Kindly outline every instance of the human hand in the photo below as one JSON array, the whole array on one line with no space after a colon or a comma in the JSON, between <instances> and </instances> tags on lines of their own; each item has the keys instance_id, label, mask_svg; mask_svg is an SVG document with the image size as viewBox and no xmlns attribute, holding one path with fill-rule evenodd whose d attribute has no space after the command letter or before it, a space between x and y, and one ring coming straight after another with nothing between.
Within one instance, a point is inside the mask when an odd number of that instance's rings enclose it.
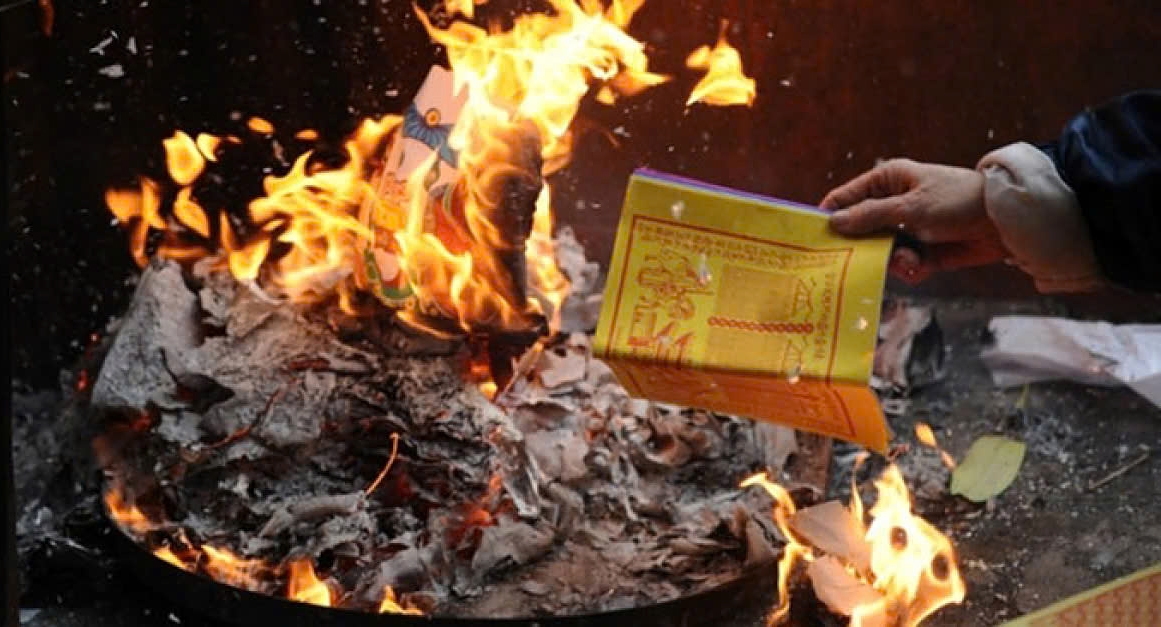
<instances>
[{"instance_id":1,"label":"human hand","mask_svg":"<svg viewBox=\"0 0 1161 627\"><path fill-rule=\"evenodd\" d=\"M832 229L846 236L859 236L890 231L901 231L923 244L923 251L902 247L894 250L889 268L894 275L911 284L919 283L937 272L996 263L1006 258L1008 253L984 205L984 175L972 169L917 162L905 159L895 159L883 163L829 192L820 204L821 208L834 212L830 220Z\"/></svg>"}]
</instances>

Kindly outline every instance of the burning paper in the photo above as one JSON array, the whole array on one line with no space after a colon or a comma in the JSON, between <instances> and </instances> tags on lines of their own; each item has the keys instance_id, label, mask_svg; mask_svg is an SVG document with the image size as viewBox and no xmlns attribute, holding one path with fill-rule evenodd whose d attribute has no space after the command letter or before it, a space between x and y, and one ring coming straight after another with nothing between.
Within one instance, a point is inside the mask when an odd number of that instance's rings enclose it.
<instances>
[{"instance_id":1,"label":"burning paper","mask_svg":"<svg viewBox=\"0 0 1161 627\"><path fill-rule=\"evenodd\" d=\"M432 68L391 139L384 167L375 181L377 195L366 197L360 209L359 218L373 234L363 250L359 275L367 289L389 307L399 308L414 300L414 292L401 259L402 251L394 235L405 228L408 202L407 182L422 166L428 170L423 176L422 193L427 196L430 204L425 216L427 230L459 236L463 220L455 220L452 213L454 185L460 178L457 152L450 147L450 135L466 99L466 91L456 84L451 71L438 66ZM456 252L463 252L462 237L458 236L452 248Z\"/></svg>"},{"instance_id":2,"label":"burning paper","mask_svg":"<svg viewBox=\"0 0 1161 627\"><path fill-rule=\"evenodd\" d=\"M649 171L638 171L631 180L620 223L595 342L595 354L607 361L633 396L753 417L856 442L880 452L887 447L887 427L876 397L868 386L874 353L890 238L847 240L830 233L825 215L803 206L696 183Z\"/></svg>"},{"instance_id":3,"label":"burning paper","mask_svg":"<svg viewBox=\"0 0 1161 627\"><path fill-rule=\"evenodd\" d=\"M806 566L806 572L819 599L833 611L851 617L850 627L884 627L888 625L914 627L945 605L962 602L967 592L950 541L937 529L913 513L911 498L898 467L890 464L875 482L876 500L867 512L856 485L852 485L852 501L847 507L834 500L799 511L786 489L759 473L744 480L741 487L760 486L775 500L773 519L788 541L778 566L778 604L770 618L770 625L781 623L789 614L791 599L789 582L800 562Z\"/></svg>"}]
</instances>

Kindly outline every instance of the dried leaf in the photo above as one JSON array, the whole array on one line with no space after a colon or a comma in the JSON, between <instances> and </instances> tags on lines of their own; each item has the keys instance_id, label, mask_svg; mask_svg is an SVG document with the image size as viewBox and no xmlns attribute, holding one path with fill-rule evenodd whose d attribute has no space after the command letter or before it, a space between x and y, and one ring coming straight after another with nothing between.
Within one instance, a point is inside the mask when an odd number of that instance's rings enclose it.
<instances>
[{"instance_id":1,"label":"dried leaf","mask_svg":"<svg viewBox=\"0 0 1161 627\"><path fill-rule=\"evenodd\" d=\"M1022 463L1026 447L1023 442L1000 436L982 436L973 443L963 461L952 474L951 493L962 496L975 502L983 502L1003 492L1014 480Z\"/></svg>"},{"instance_id":2,"label":"dried leaf","mask_svg":"<svg viewBox=\"0 0 1161 627\"><path fill-rule=\"evenodd\" d=\"M833 500L798 511L789 521L791 529L814 547L854 565L860 572L868 572L870 567L870 548L864 539L865 531L862 524L854 518L848 509L839 501Z\"/></svg>"},{"instance_id":3,"label":"dried leaf","mask_svg":"<svg viewBox=\"0 0 1161 627\"><path fill-rule=\"evenodd\" d=\"M856 608L881 602L882 595L869 585L859 580L847 571L839 559L828 555L815 560L808 567L807 572L817 597L833 612L849 617Z\"/></svg>"}]
</instances>

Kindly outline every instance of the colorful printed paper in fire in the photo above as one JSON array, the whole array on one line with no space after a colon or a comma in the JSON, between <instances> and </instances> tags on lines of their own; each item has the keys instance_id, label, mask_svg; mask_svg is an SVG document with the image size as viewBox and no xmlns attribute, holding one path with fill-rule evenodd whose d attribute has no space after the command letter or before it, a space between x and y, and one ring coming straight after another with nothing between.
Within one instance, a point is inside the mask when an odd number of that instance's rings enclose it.
<instances>
[{"instance_id":1,"label":"colorful printed paper in fire","mask_svg":"<svg viewBox=\"0 0 1161 627\"><path fill-rule=\"evenodd\" d=\"M374 183L381 202L364 202L359 218L375 235L363 250L361 271L368 285L377 298L390 307L403 307L415 296L410 281L400 262L400 252L394 233L400 225L393 224L397 216L405 215L408 202L406 187L408 179L420 168L429 168L424 181L429 200L429 210L425 218L426 231L437 233L452 253L464 252L468 244L461 207L455 205L455 188L460 178L457 153L450 144L451 133L467 100L467 88L456 83L453 71L436 65L431 70L390 140L385 162Z\"/></svg>"}]
</instances>

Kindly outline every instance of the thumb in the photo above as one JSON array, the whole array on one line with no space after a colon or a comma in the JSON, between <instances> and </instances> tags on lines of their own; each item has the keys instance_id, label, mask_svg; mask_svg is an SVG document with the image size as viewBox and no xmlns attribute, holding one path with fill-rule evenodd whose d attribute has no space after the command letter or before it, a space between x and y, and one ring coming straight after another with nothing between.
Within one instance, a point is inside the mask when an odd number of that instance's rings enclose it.
<instances>
[{"instance_id":1,"label":"thumb","mask_svg":"<svg viewBox=\"0 0 1161 627\"><path fill-rule=\"evenodd\" d=\"M833 230L842 235L853 236L866 235L881 231L895 230L897 226L904 223L909 194L890 197L867 199L849 207L835 212L830 216L830 224Z\"/></svg>"}]
</instances>

